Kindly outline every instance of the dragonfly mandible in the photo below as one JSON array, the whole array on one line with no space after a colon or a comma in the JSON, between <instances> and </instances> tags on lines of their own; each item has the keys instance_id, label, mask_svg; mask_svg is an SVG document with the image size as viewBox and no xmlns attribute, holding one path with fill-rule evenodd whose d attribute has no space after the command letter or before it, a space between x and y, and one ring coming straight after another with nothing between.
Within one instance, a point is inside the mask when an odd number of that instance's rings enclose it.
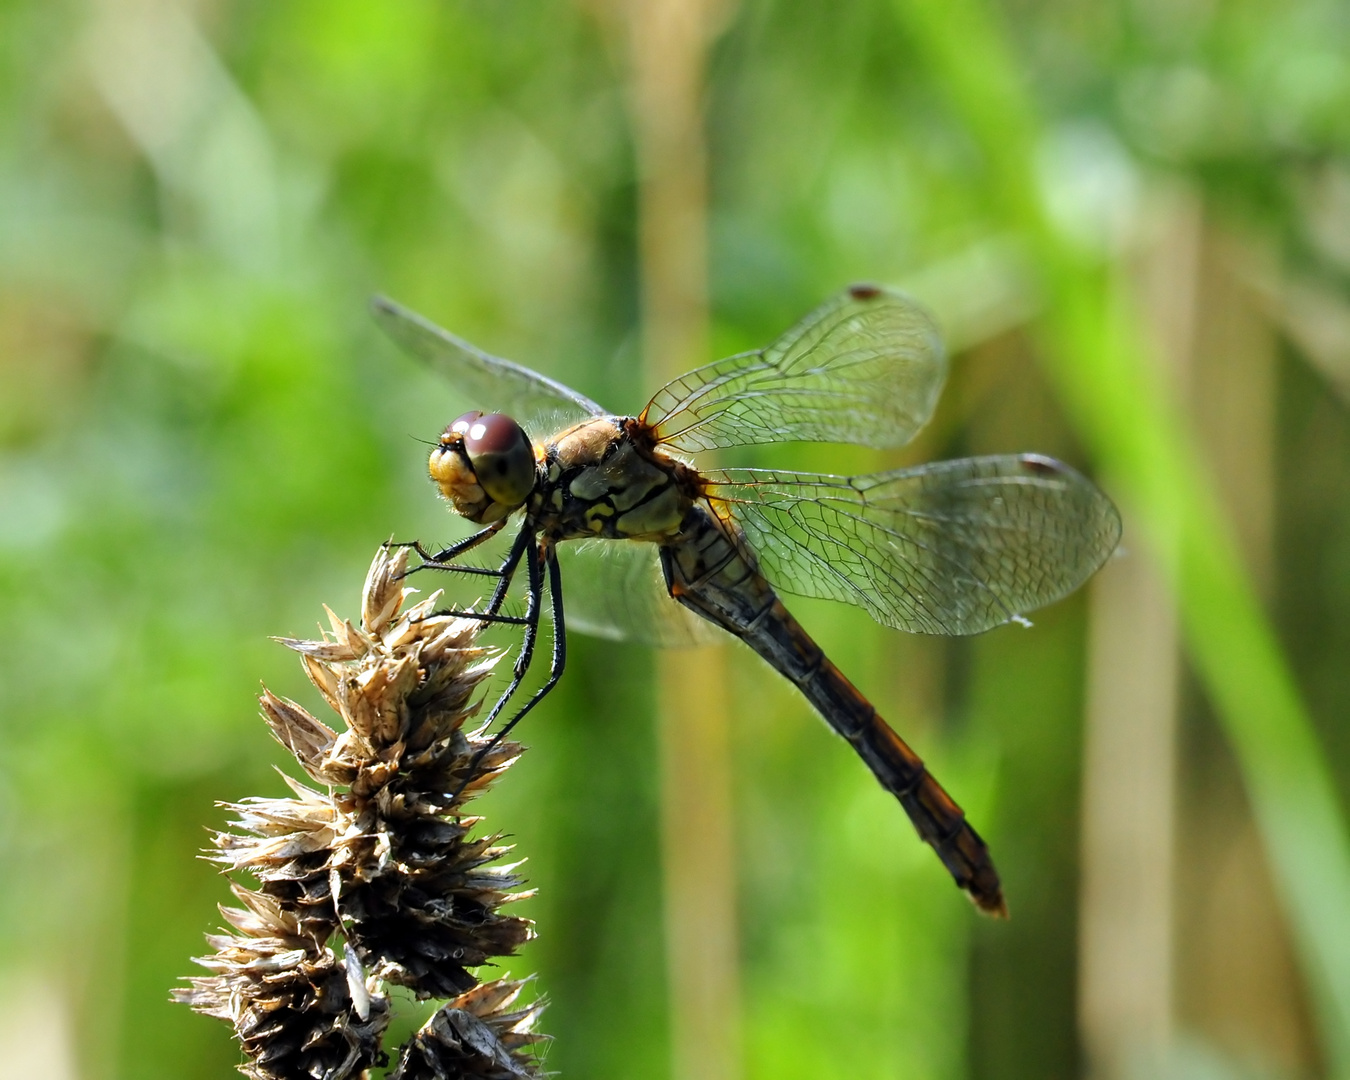
<instances>
[{"instance_id":1,"label":"dragonfly mandible","mask_svg":"<svg viewBox=\"0 0 1350 1080\"><path fill-rule=\"evenodd\" d=\"M928 634L969 635L1018 618L1073 591L1101 566L1120 541L1121 521L1111 501L1088 480L1061 462L1036 454L983 456L851 477L748 469L698 470L688 456L716 448L791 441L852 443L881 448L904 446L931 417L946 376L946 357L935 323L921 306L897 290L858 284L833 297L766 348L721 359L662 386L638 416L613 416L592 399L525 367L490 355L384 298L374 300L376 319L397 343L444 372L482 411L467 412L447 426L430 455L430 475L457 512L483 528L438 552L417 548L425 566L489 576L496 586L477 618L524 626L513 679L489 712L488 725L498 719L530 668L547 596L554 643L547 680L499 731L503 736L557 684L566 663L563 578L590 578L568 609L573 628L660 644L699 642L724 631L740 639L794 684L904 807L915 828L982 912L1007 915L1001 885L987 846L919 758L830 660L786 608L777 592L852 602L889 627ZM459 557L511 526L516 530L508 555L495 569L464 565ZM508 589L522 566L529 586L524 616L501 614Z\"/></svg>"}]
</instances>

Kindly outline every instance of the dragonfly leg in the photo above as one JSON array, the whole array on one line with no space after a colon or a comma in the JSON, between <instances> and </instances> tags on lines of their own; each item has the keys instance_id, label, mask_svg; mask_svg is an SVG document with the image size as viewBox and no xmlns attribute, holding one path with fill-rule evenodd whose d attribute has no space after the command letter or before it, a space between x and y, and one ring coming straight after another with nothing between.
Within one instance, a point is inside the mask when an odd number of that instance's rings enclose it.
<instances>
[{"instance_id":1,"label":"dragonfly leg","mask_svg":"<svg viewBox=\"0 0 1350 1080\"><path fill-rule=\"evenodd\" d=\"M537 637L543 584L543 570L538 552L532 552L528 565L528 592L527 611L520 623L525 626L521 647L514 666L512 680L494 704L482 726L485 730L494 723L523 681L532 661L534 648ZM477 754L473 762L475 766L489 747ZM528 540L531 535L523 530L522 535ZM518 540L516 547L521 546Z\"/></svg>"},{"instance_id":2,"label":"dragonfly leg","mask_svg":"<svg viewBox=\"0 0 1350 1080\"><path fill-rule=\"evenodd\" d=\"M454 560L493 537L503 528L504 521L500 521L456 543L433 553L426 550L420 541L402 542L387 542L384 547L405 547L415 552L422 560L421 564L404 571L402 577L406 578L415 573L427 570L485 576L500 577L500 569L495 569L460 565Z\"/></svg>"},{"instance_id":3,"label":"dragonfly leg","mask_svg":"<svg viewBox=\"0 0 1350 1080\"><path fill-rule=\"evenodd\" d=\"M408 570L401 576L406 578L414 573L427 570L491 577L500 577L500 569L457 565L447 563L425 562Z\"/></svg>"},{"instance_id":4,"label":"dragonfly leg","mask_svg":"<svg viewBox=\"0 0 1350 1080\"><path fill-rule=\"evenodd\" d=\"M501 566L495 569L457 566L453 564L436 562L426 562L414 569L430 569L446 571L458 571L494 577L499 579L485 611L481 612L453 609L446 609L435 612L436 616L454 616L475 619L486 623L528 626L530 621L529 613L524 617L506 616L499 613L522 557L532 538L532 534L528 528L522 528L512 545L511 549ZM501 527L493 526L456 545L462 553L469 541L480 542ZM452 547L444 551L455 551Z\"/></svg>"},{"instance_id":5,"label":"dragonfly leg","mask_svg":"<svg viewBox=\"0 0 1350 1080\"><path fill-rule=\"evenodd\" d=\"M474 620L493 625L513 625L524 626L528 625L527 619L523 617L505 616L468 610L452 609L445 609L435 612L436 617L456 617Z\"/></svg>"},{"instance_id":6,"label":"dragonfly leg","mask_svg":"<svg viewBox=\"0 0 1350 1080\"><path fill-rule=\"evenodd\" d=\"M428 552L419 541L403 542L390 541L384 544L385 548L407 547L414 551L426 564L440 565L450 562L494 536L503 528L506 519L502 519L460 541L446 547L435 553Z\"/></svg>"},{"instance_id":7,"label":"dragonfly leg","mask_svg":"<svg viewBox=\"0 0 1350 1080\"><path fill-rule=\"evenodd\" d=\"M487 612L494 615L500 610L520 562L526 550L533 540L534 534L526 527L522 527L516 538L508 555L497 572L499 580L487 608ZM532 569L531 574L530 604L535 607L536 601Z\"/></svg>"},{"instance_id":8,"label":"dragonfly leg","mask_svg":"<svg viewBox=\"0 0 1350 1080\"><path fill-rule=\"evenodd\" d=\"M550 621L553 637L553 644L548 679L501 729L488 749L507 735L558 683L566 666L566 642L564 616L561 591L561 574L555 551L550 547L544 556L548 571L550 598Z\"/></svg>"},{"instance_id":9,"label":"dragonfly leg","mask_svg":"<svg viewBox=\"0 0 1350 1080\"><path fill-rule=\"evenodd\" d=\"M527 628L512 683L494 706L485 725L491 724L501 712L506 702L520 684L529 668L537 635L539 610L537 599L542 590L544 563L547 568L550 597L550 621L553 637L549 674L547 680L495 735L489 743L476 753L470 764L464 784L475 774L477 766L558 683L566 666L566 638L561 586L561 574L555 550L551 546L531 559L531 607L534 617L534 625ZM455 792L456 798L464 787Z\"/></svg>"}]
</instances>

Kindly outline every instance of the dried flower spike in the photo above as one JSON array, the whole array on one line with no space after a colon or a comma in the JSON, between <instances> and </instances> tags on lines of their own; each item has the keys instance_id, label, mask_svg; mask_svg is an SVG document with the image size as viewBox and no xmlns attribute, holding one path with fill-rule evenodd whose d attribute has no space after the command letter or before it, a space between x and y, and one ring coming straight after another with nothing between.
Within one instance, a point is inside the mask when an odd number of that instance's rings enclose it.
<instances>
[{"instance_id":1,"label":"dried flower spike","mask_svg":"<svg viewBox=\"0 0 1350 1080\"><path fill-rule=\"evenodd\" d=\"M524 983L516 981L502 980L477 987L439 1009L404 1048L396 1069L390 1073L389 1080L443 1080L477 1078L484 1080L512 1080L540 1075L531 1069L533 1062L521 1053L546 1038L532 1030L541 1006L537 1003L521 1008L515 1007Z\"/></svg>"},{"instance_id":2,"label":"dried flower spike","mask_svg":"<svg viewBox=\"0 0 1350 1080\"><path fill-rule=\"evenodd\" d=\"M480 985L472 969L514 952L534 935L529 921L499 910L528 895L498 836L474 837L481 819L464 815L463 805L490 786L520 755L520 744L503 741L476 762L492 737L482 730L463 731L480 707L475 694L501 655L476 644L481 622L434 614L438 594L404 610L406 548L380 549L365 581L360 628L328 612L332 629L317 641L281 640L299 653L311 681L344 723L344 731L331 729L298 704L264 691L261 711L273 734L321 789L288 779L294 798L251 798L229 806L233 830L214 834L210 858L230 872L246 871L260 883L256 891L233 886L242 908L221 908L235 932L208 937L216 953L196 960L211 973L174 992L175 999L232 1023L249 1060L240 1070L256 1080L357 1077L384 1058L379 1045L390 1016L384 985L402 984L421 998L454 998L413 1039L400 1057L399 1077L539 1077L533 1047L545 1037L532 1032L541 1004L516 1008L522 984L505 979Z\"/></svg>"}]
</instances>

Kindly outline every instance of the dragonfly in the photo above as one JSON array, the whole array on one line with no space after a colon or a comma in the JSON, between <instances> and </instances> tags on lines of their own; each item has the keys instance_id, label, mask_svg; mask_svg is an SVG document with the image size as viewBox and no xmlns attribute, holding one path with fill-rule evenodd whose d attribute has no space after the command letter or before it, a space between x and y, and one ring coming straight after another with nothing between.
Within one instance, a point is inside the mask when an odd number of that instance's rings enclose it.
<instances>
[{"instance_id":1,"label":"dragonfly","mask_svg":"<svg viewBox=\"0 0 1350 1080\"><path fill-rule=\"evenodd\" d=\"M553 641L547 678L499 731L500 739L558 683L566 665L566 627L658 645L698 644L732 634L792 683L904 808L915 828L982 913L1007 916L1000 879L986 844L922 761L821 649L783 604L780 593L842 601L861 607L884 626L930 635L972 635L1015 620L1076 590L1117 548L1122 528L1115 505L1093 483L1062 462L1034 453L974 457L854 476L755 469L698 469L693 455L720 448L794 442L903 447L933 415L948 363L935 321L920 304L897 290L865 283L844 289L767 346L700 367L662 386L637 416L614 415L583 394L524 366L491 355L384 297L373 300L374 316L395 343L444 373L475 407L447 425L429 455L429 475L456 513L480 527L466 538L434 552L414 544L423 566L487 576L496 582L482 610L456 613L524 627L512 678L484 722L494 724L525 680L545 618ZM461 558L504 530L515 530L508 553L498 566L472 566ZM527 599L523 616L503 613L508 590L523 568ZM563 579L570 581L565 623Z\"/></svg>"}]
</instances>

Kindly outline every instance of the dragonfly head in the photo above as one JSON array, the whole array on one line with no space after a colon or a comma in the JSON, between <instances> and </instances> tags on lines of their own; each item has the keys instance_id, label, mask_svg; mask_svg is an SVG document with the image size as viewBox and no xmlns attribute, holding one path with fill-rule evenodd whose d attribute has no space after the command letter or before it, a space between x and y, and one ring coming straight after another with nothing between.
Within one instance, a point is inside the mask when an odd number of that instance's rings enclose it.
<instances>
[{"instance_id":1,"label":"dragonfly head","mask_svg":"<svg viewBox=\"0 0 1350 1080\"><path fill-rule=\"evenodd\" d=\"M537 479L534 449L523 429L511 418L502 414L485 414L476 411L463 414L445 429L429 458L429 474L457 512L476 523L486 524L500 519L521 506L534 488Z\"/></svg>"}]
</instances>

